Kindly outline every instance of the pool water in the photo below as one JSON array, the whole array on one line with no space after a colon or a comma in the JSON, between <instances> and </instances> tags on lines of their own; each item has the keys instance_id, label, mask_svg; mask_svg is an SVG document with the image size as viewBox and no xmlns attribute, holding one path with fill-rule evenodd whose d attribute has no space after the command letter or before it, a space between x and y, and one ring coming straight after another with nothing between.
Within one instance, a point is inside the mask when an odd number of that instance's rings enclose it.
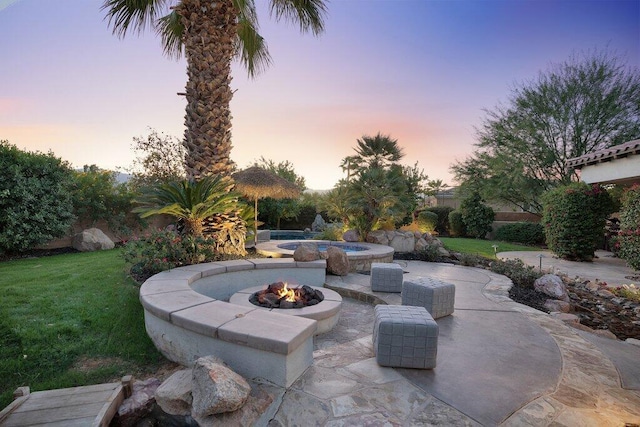
<instances>
[{"instance_id":1,"label":"pool water","mask_svg":"<svg viewBox=\"0 0 640 427\"><path fill-rule=\"evenodd\" d=\"M316 232L309 232L290 230L271 230L270 233L270 240L306 240L313 239L320 233Z\"/></svg>"}]
</instances>

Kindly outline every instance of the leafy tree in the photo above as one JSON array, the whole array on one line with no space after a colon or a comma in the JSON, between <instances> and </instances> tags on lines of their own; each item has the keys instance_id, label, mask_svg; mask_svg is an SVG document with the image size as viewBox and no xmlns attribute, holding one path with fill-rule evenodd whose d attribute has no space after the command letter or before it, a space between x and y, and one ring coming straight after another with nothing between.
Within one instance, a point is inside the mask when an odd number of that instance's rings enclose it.
<instances>
[{"instance_id":1,"label":"leafy tree","mask_svg":"<svg viewBox=\"0 0 640 427\"><path fill-rule=\"evenodd\" d=\"M555 188L544 195L544 208L542 220L547 246L558 256L569 260L586 261L591 261L599 244L603 241L606 218L613 212L613 203L606 190L597 185L590 186L581 182Z\"/></svg>"},{"instance_id":2,"label":"leafy tree","mask_svg":"<svg viewBox=\"0 0 640 427\"><path fill-rule=\"evenodd\" d=\"M499 106L488 113L477 133L476 149L471 157L452 166L452 170L463 191L470 193L477 190L486 199L510 202L528 212L541 213L541 195L549 189L575 181L577 177L575 171L565 169L566 160L632 140L640 134L640 74L637 69L627 67L625 63L605 52L596 52L571 58L515 89L506 106Z\"/></svg>"},{"instance_id":3,"label":"leafy tree","mask_svg":"<svg viewBox=\"0 0 640 427\"><path fill-rule=\"evenodd\" d=\"M475 192L461 201L460 207L460 211L467 235L480 239L484 239L488 233L492 230L492 225L495 215L494 211L488 206L484 204L482 198L479 193Z\"/></svg>"},{"instance_id":4,"label":"leafy tree","mask_svg":"<svg viewBox=\"0 0 640 427\"><path fill-rule=\"evenodd\" d=\"M206 177L198 181L186 180L161 184L147 189L137 201L140 206L133 210L143 218L154 215L163 214L171 216L182 222L185 226L184 233L196 237L203 236L205 229L204 221L212 217L229 216L233 226L225 227L223 221L216 221L216 224L223 224L217 230L218 245L219 249L227 252L245 254L244 247L246 227L237 227L236 222L233 217L239 212L247 213L244 217L249 216L248 211L253 214L252 207L246 205L238 200L241 195L228 191L230 182L221 176Z\"/></svg>"},{"instance_id":5,"label":"leafy tree","mask_svg":"<svg viewBox=\"0 0 640 427\"><path fill-rule=\"evenodd\" d=\"M259 219L270 226L280 230L280 221L296 218L300 214L301 208L301 204L299 199L276 199L267 197L262 200L260 204ZM255 166L261 167L274 173L299 187L303 192L306 188L305 178L296 173L292 163L288 161L283 161L276 164L273 160L262 157L255 162Z\"/></svg>"},{"instance_id":6,"label":"leafy tree","mask_svg":"<svg viewBox=\"0 0 640 427\"><path fill-rule=\"evenodd\" d=\"M231 61L235 56L246 67L250 76L254 76L271 61L264 39L258 32L258 22L254 1L234 0L221 0L205 2L198 0L146 0L142 1L122 0L104 0L103 7L115 34L123 37L131 30L140 32L149 26L154 28L161 37L165 53L169 56L179 57L184 52L187 62L186 108L184 144L187 150L186 169L190 178L216 174L229 175L233 165L229 157L231 146L231 124L230 103L233 93L230 86L231 76ZM326 8L324 0L299 1L295 0L271 0L270 5L271 14L278 20L284 19L298 23L302 32L312 31L316 36L323 31Z\"/></svg>"},{"instance_id":7,"label":"leafy tree","mask_svg":"<svg viewBox=\"0 0 640 427\"><path fill-rule=\"evenodd\" d=\"M22 252L65 235L69 230L74 220L72 199L70 190L73 183L73 173L68 164L50 153L46 154L22 151L5 140L0 140L0 253L11 252Z\"/></svg>"},{"instance_id":8,"label":"leafy tree","mask_svg":"<svg viewBox=\"0 0 640 427\"><path fill-rule=\"evenodd\" d=\"M129 189L127 184L117 182L115 172L100 169L95 165L85 166L82 172L74 172L74 182L72 188L72 200L74 213L79 221L93 225L100 220L106 221L112 231L125 233L130 231L130 226L135 225L127 216L133 208L133 193Z\"/></svg>"},{"instance_id":9,"label":"leafy tree","mask_svg":"<svg viewBox=\"0 0 640 427\"><path fill-rule=\"evenodd\" d=\"M131 174L130 185L134 188L140 188L173 181L178 181L184 179L186 175L185 168L185 160L186 152L185 148L180 141L176 138L150 128L148 137L133 137L133 147L136 157L131 168L128 170Z\"/></svg>"}]
</instances>

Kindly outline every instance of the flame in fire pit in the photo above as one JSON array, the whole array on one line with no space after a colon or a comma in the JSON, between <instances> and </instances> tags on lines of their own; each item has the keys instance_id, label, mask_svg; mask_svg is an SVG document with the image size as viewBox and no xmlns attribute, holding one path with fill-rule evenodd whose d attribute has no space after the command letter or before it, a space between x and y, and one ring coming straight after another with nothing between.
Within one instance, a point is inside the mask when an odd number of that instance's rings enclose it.
<instances>
[{"instance_id":1,"label":"flame in fire pit","mask_svg":"<svg viewBox=\"0 0 640 427\"><path fill-rule=\"evenodd\" d=\"M288 288L288 285L285 281L283 288L277 291L277 294L279 298L284 298L285 300L286 301L291 302L295 302L298 297L299 297L298 292L297 294L298 289Z\"/></svg>"}]
</instances>

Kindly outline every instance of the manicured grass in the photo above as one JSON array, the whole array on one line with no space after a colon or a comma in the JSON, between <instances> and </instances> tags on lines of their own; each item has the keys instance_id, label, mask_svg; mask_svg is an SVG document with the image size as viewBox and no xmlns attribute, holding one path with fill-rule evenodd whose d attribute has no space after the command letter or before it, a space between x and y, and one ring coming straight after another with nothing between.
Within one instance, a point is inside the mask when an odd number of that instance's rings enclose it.
<instances>
[{"instance_id":1,"label":"manicured grass","mask_svg":"<svg viewBox=\"0 0 640 427\"><path fill-rule=\"evenodd\" d=\"M497 245L497 252L516 251L535 251L541 249L537 247L526 246L498 241L485 240L465 238L461 238L439 237L445 246L445 248L451 251L476 255L478 255L490 258L494 258L494 250L493 245Z\"/></svg>"},{"instance_id":2,"label":"manicured grass","mask_svg":"<svg viewBox=\"0 0 640 427\"><path fill-rule=\"evenodd\" d=\"M139 286L126 275L124 263L117 250L89 253L78 253L12 261L0 263L0 393L0 410L11 401L13 391L20 386L29 385L32 391L85 385L116 380L124 375L153 371L165 360L155 348L145 332L142 308L138 299Z\"/></svg>"}]
</instances>

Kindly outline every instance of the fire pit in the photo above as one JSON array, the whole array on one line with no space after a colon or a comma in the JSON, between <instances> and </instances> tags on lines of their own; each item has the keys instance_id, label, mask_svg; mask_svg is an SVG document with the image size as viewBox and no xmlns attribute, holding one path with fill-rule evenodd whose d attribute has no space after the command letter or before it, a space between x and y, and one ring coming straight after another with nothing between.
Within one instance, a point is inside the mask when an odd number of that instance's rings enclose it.
<instances>
[{"instance_id":1,"label":"fire pit","mask_svg":"<svg viewBox=\"0 0 640 427\"><path fill-rule=\"evenodd\" d=\"M290 315L316 320L318 324L316 335L327 332L335 326L339 319L342 297L336 292L326 288L293 285L285 282L276 282L268 285L246 288L230 296L229 302L233 304ZM307 303L299 302L294 299L295 302L287 301L287 296L295 298L295 294L306 294L303 298L307 299Z\"/></svg>"},{"instance_id":2,"label":"fire pit","mask_svg":"<svg viewBox=\"0 0 640 427\"><path fill-rule=\"evenodd\" d=\"M288 286L287 282L278 282L268 285L266 289L256 292L248 299L251 303L257 306L268 308L293 309L301 308L318 304L324 300L324 296L322 292L309 286L301 286L296 288Z\"/></svg>"}]
</instances>

